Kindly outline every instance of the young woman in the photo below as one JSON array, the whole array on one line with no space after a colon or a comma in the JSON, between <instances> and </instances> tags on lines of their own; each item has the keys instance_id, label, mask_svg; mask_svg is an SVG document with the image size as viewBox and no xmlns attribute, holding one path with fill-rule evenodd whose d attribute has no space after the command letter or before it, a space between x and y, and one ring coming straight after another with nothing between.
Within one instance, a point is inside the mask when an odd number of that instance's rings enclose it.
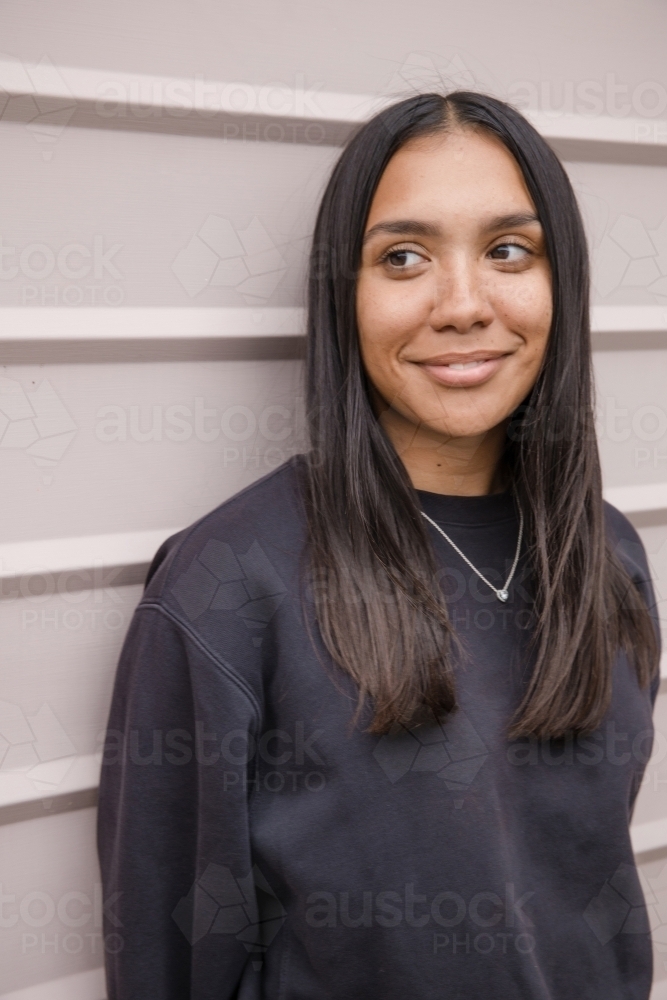
<instances>
[{"instance_id":1,"label":"young woman","mask_svg":"<svg viewBox=\"0 0 667 1000\"><path fill-rule=\"evenodd\" d=\"M495 98L460 92L417 96L390 107L361 128L342 154L325 192L315 230L310 272L307 381L311 450L239 494L161 547L126 641L113 697L100 795L99 840L105 895L109 1000L444 998L646 999L651 983L651 945L627 827L651 744L658 647L653 595L642 544L628 520L604 502L593 426L586 245L575 197L557 157L521 115Z\"/></svg>"}]
</instances>

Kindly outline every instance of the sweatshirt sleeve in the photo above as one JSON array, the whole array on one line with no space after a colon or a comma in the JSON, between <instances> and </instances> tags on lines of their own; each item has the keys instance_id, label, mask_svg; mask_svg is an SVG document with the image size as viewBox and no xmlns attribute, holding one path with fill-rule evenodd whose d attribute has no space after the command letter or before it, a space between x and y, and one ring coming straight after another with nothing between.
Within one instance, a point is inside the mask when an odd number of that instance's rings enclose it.
<instances>
[{"instance_id":1,"label":"sweatshirt sleeve","mask_svg":"<svg viewBox=\"0 0 667 1000\"><path fill-rule=\"evenodd\" d=\"M254 951L262 951L250 852L248 814L249 750L258 726L258 707L252 694L224 661L216 658L188 628L157 602L141 604L135 613L120 659L112 701L102 768L98 822L98 847L103 881L105 951L109 1000L224 1000L236 995Z\"/></svg>"},{"instance_id":2,"label":"sweatshirt sleeve","mask_svg":"<svg viewBox=\"0 0 667 1000\"><path fill-rule=\"evenodd\" d=\"M610 531L610 540L614 551L627 570L635 586L644 600L653 621L658 643L658 659L660 659L662 648L660 609L657 602L646 551L643 543L635 528L626 517L609 503L605 502L605 510ZM654 705L660 685L660 673L659 666L649 688L652 705Z\"/></svg>"}]
</instances>

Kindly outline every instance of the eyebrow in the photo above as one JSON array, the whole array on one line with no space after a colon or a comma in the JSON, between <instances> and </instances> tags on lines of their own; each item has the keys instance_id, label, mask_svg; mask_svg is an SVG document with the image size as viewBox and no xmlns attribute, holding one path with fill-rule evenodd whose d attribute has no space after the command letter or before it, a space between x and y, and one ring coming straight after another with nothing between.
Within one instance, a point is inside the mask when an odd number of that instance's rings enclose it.
<instances>
[{"instance_id":1,"label":"eyebrow","mask_svg":"<svg viewBox=\"0 0 667 1000\"><path fill-rule=\"evenodd\" d=\"M422 236L440 237L442 234L441 228L436 224L415 220L407 219L401 220L382 222L378 223L369 229L364 236L363 243L366 244L371 238L380 233L395 235L408 234Z\"/></svg>"},{"instance_id":2,"label":"eyebrow","mask_svg":"<svg viewBox=\"0 0 667 1000\"><path fill-rule=\"evenodd\" d=\"M429 236L430 237L438 238L442 236L442 230L437 224L411 219L404 219L377 223L366 232L363 239L364 245L377 234ZM513 213L495 217L489 220L482 229L485 234L508 228L517 228L532 224L540 224L537 215L530 213Z\"/></svg>"},{"instance_id":3,"label":"eyebrow","mask_svg":"<svg viewBox=\"0 0 667 1000\"><path fill-rule=\"evenodd\" d=\"M540 225L540 221L537 215L531 211L527 213L513 213L502 216L498 216L490 220L484 228L485 233L496 231L500 229L517 228L532 224Z\"/></svg>"}]
</instances>

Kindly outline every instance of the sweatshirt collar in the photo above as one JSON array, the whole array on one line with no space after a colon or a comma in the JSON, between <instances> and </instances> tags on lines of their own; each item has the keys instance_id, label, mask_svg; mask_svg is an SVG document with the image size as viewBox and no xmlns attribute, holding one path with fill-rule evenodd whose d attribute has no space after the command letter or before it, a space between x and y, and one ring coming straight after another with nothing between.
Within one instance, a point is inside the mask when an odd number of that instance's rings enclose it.
<instances>
[{"instance_id":1,"label":"sweatshirt collar","mask_svg":"<svg viewBox=\"0 0 667 1000\"><path fill-rule=\"evenodd\" d=\"M421 507L428 516L439 523L469 525L490 524L503 521L518 519L515 502L511 491L479 496L463 496L434 493L418 490L417 494Z\"/></svg>"}]
</instances>

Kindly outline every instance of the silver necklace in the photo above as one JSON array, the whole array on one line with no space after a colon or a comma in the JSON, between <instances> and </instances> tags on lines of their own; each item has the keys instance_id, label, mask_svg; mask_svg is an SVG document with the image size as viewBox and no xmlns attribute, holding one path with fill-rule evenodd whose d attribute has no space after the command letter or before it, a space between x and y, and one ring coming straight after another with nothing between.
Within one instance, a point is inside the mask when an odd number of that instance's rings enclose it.
<instances>
[{"instance_id":1,"label":"silver necklace","mask_svg":"<svg viewBox=\"0 0 667 1000\"><path fill-rule=\"evenodd\" d=\"M504 603L509 599L509 587L515 572L519 559L523 530L523 513L521 507L517 502L519 513L519 531L516 551L513 563L509 574L503 587L499 589L495 588L491 582L478 570L440 526L434 521L423 511L421 511L422 516L444 537L460 556L477 575L485 583L493 590L499 600Z\"/></svg>"}]
</instances>

